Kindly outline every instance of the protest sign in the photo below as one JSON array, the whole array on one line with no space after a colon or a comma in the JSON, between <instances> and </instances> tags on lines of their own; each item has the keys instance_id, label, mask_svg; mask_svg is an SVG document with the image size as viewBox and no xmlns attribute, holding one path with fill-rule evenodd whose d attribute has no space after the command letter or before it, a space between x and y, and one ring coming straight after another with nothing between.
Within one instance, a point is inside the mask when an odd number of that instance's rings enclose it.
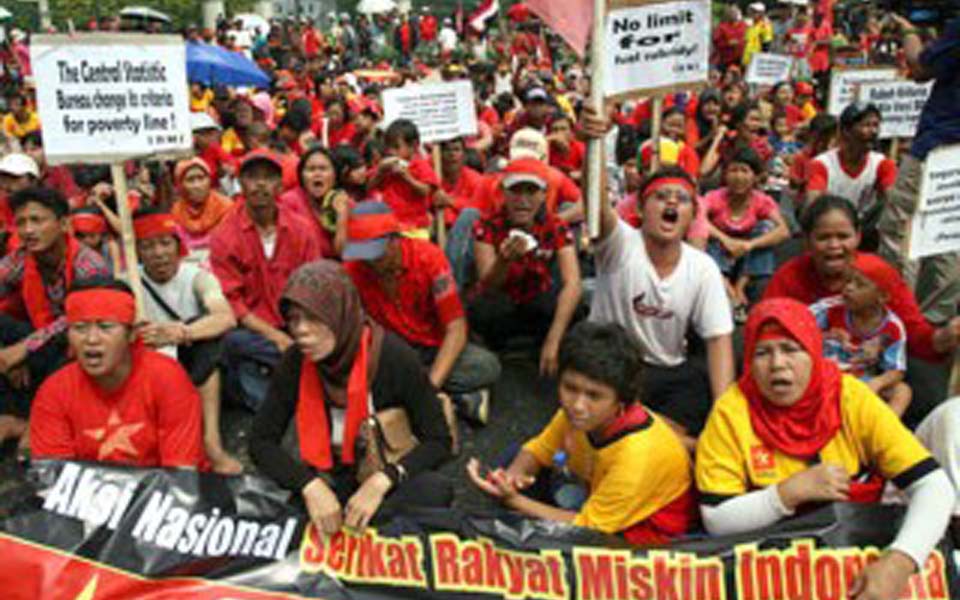
<instances>
[{"instance_id":1,"label":"protest sign","mask_svg":"<svg viewBox=\"0 0 960 600\"><path fill-rule=\"evenodd\" d=\"M194 598L327 598L367 600L483 598L617 600L628 598L675 598L709 600L780 600L793 597L814 600L846 598L858 573L890 543L903 519L904 507L855 504L828 505L783 524L736 536L705 538L701 536L651 548L629 546L620 538L565 524L527 519L515 514L470 515L456 509L407 511L376 520L367 530L344 529L330 536L319 533L300 506L287 501L288 493L257 476L230 477L172 469L138 469L72 462L40 461L26 480L37 497L2 507L0 546L5 562L0 572L0 587L7 598L189 597ZM959 597L957 574L949 537L941 541L909 583L904 598L943 600Z\"/></svg>"},{"instance_id":2,"label":"protest sign","mask_svg":"<svg viewBox=\"0 0 960 600\"><path fill-rule=\"evenodd\" d=\"M409 119L418 127L421 141L427 143L447 140L462 136L471 136L477 134L477 124L472 83L466 79L449 83L429 85L417 85L386 90L383 94L385 127L398 119Z\"/></svg>"},{"instance_id":3,"label":"protest sign","mask_svg":"<svg viewBox=\"0 0 960 600\"><path fill-rule=\"evenodd\" d=\"M870 83L858 86L857 95L858 101L875 104L879 109L882 117L879 135L880 139L901 138L910 138L914 136L920 115L932 88L932 83L920 84L909 81L896 81L892 82Z\"/></svg>"},{"instance_id":4,"label":"protest sign","mask_svg":"<svg viewBox=\"0 0 960 600\"><path fill-rule=\"evenodd\" d=\"M648 95L698 87L707 80L709 63L711 14L709 1L687 0L678 2L656 3L614 8L606 15L603 40L603 61L602 72L605 97L619 99L638 94Z\"/></svg>"},{"instance_id":5,"label":"protest sign","mask_svg":"<svg viewBox=\"0 0 960 600\"><path fill-rule=\"evenodd\" d=\"M843 109L856 100L856 92L857 86L872 83L893 81L898 76L895 68L865 68L863 69L834 69L831 76L828 101L828 114L835 116L839 116Z\"/></svg>"},{"instance_id":6,"label":"protest sign","mask_svg":"<svg viewBox=\"0 0 960 600\"><path fill-rule=\"evenodd\" d=\"M43 127L44 148L49 164L78 162L95 163L114 163L130 158L188 150L192 147L185 46L179 36L105 34L72 35L36 35L31 42L31 56L37 87L37 107Z\"/></svg>"},{"instance_id":7,"label":"protest sign","mask_svg":"<svg viewBox=\"0 0 960 600\"><path fill-rule=\"evenodd\" d=\"M793 64L793 58L789 56L767 53L755 53L751 58L746 77L746 83L760 85L774 85L780 82L789 81Z\"/></svg>"},{"instance_id":8,"label":"protest sign","mask_svg":"<svg viewBox=\"0 0 960 600\"><path fill-rule=\"evenodd\" d=\"M950 252L960 251L960 144L936 149L930 152L925 161L921 183L919 208L911 223L909 254L910 260Z\"/></svg>"}]
</instances>

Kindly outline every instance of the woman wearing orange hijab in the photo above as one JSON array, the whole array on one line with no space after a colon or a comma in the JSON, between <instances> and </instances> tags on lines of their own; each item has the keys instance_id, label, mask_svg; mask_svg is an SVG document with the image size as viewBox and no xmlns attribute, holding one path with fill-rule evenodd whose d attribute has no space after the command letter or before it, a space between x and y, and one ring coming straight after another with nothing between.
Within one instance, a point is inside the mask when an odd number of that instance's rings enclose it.
<instances>
[{"instance_id":1,"label":"woman wearing orange hijab","mask_svg":"<svg viewBox=\"0 0 960 600\"><path fill-rule=\"evenodd\" d=\"M909 578L923 563L946 529L956 495L944 471L883 400L855 377L840 373L836 366L822 355L822 338L810 309L795 300L780 298L762 301L750 312L745 331L745 359L743 376L716 401L697 446L696 475L704 524L712 535L725 535L763 528L820 502L877 502L885 479L892 482L909 497L905 518L891 546L857 576L848 591L851 599L899 598Z\"/></svg>"},{"instance_id":2,"label":"woman wearing orange hijab","mask_svg":"<svg viewBox=\"0 0 960 600\"><path fill-rule=\"evenodd\" d=\"M209 235L215 227L232 207L232 203L227 197L212 189L212 180L209 165L199 157L181 161L175 166L174 179L177 192L177 198L170 211L180 228L181 236L192 254L200 253L199 261L204 260L209 247Z\"/></svg>"}]
</instances>

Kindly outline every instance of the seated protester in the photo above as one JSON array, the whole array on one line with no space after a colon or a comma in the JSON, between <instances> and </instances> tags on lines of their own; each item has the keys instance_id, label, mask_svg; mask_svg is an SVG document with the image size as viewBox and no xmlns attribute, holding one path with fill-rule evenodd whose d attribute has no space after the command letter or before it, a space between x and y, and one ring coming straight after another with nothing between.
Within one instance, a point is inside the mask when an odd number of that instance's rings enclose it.
<instances>
[{"instance_id":1,"label":"seated protester","mask_svg":"<svg viewBox=\"0 0 960 600\"><path fill-rule=\"evenodd\" d=\"M174 170L174 184L178 195L169 211L178 225L181 238L185 243L192 260L199 263L207 263L211 235L216 226L224 219L234 205L230 199L213 189L214 183L208 164L199 157L178 162Z\"/></svg>"},{"instance_id":2,"label":"seated protester","mask_svg":"<svg viewBox=\"0 0 960 600\"><path fill-rule=\"evenodd\" d=\"M28 155L21 153L9 153L0 160L0 257L20 246L20 241L17 236L17 228L10 197L18 191L38 185L39 169L35 161Z\"/></svg>"},{"instance_id":3,"label":"seated protester","mask_svg":"<svg viewBox=\"0 0 960 600\"><path fill-rule=\"evenodd\" d=\"M250 455L260 471L286 489L301 495L314 525L325 534L337 533L343 525L362 528L376 515L398 507L419 506L445 507L452 501L452 486L435 471L451 454L451 438L439 400L416 355L402 339L366 317L356 290L339 264L321 259L295 270L282 294L281 309L297 342L287 350L275 375L266 401L255 417L250 436ZM372 475L358 485L360 424L370 415L389 408L403 408L419 444L397 462ZM293 449L287 445L292 438L297 440Z\"/></svg>"},{"instance_id":4,"label":"seated protester","mask_svg":"<svg viewBox=\"0 0 960 600\"><path fill-rule=\"evenodd\" d=\"M486 422L489 394L487 389L499 379L500 367L497 357L488 351L468 341L468 324L449 264L441 249L429 241L401 237L399 223L387 204L370 201L358 204L350 216L347 245L344 254L345 268L357 289L367 313L388 330L398 335L414 348L427 368L432 385L450 393L468 416L482 423Z\"/></svg>"},{"instance_id":5,"label":"seated protester","mask_svg":"<svg viewBox=\"0 0 960 600\"><path fill-rule=\"evenodd\" d=\"M0 261L0 439L21 436L25 431L30 397L46 377L66 361L64 301L72 281L90 277L107 277L109 269L99 254L80 244L68 234L67 202L58 191L45 188L31 187L17 192L9 199L22 245Z\"/></svg>"},{"instance_id":6,"label":"seated protester","mask_svg":"<svg viewBox=\"0 0 960 600\"><path fill-rule=\"evenodd\" d=\"M341 145L330 152L331 158L335 167L337 187L345 192L353 202L360 202L370 198L379 198L378 194L369 194L367 190L367 168L364 155L350 146ZM380 143L372 140L366 147L370 148L376 146Z\"/></svg>"},{"instance_id":7,"label":"seated protester","mask_svg":"<svg viewBox=\"0 0 960 600\"><path fill-rule=\"evenodd\" d=\"M432 194L441 184L428 159L421 153L419 133L415 124L407 119L399 119L392 122L385 132L384 141L387 156L380 161L367 187L368 191L380 193L383 200L393 211L407 235L429 240L429 228L431 220L429 212Z\"/></svg>"},{"instance_id":8,"label":"seated protester","mask_svg":"<svg viewBox=\"0 0 960 600\"><path fill-rule=\"evenodd\" d=\"M320 253L307 221L276 201L282 186L282 167L278 159L270 152L252 152L244 158L240 168L240 182L243 193L237 200L234 207L212 234L210 244L210 260L213 272L219 280L240 326L224 337L224 360L228 394L241 400L252 409L257 409L265 397L270 371L293 341L283 329L283 321L278 308L280 295L290 273L299 266L319 257Z\"/></svg>"},{"instance_id":9,"label":"seated protester","mask_svg":"<svg viewBox=\"0 0 960 600\"><path fill-rule=\"evenodd\" d=\"M723 286L723 278L715 263L704 253L684 243L683 238L696 212L696 186L688 174L678 167L667 167L649 176L639 193L642 224L638 231L621 221L609 203L603 202L600 237L595 247L597 278L590 319L596 322L614 322L623 325L643 348L646 375L645 388L648 406L669 420L690 450L706 419L713 398L719 397L734 378L731 310ZM707 374L690 360L686 335L692 330L706 342ZM584 133L591 137L603 137L607 120L587 109L583 116Z\"/></svg>"},{"instance_id":10,"label":"seated protester","mask_svg":"<svg viewBox=\"0 0 960 600\"><path fill-rule=\"evenodd\" d=\"M574 123L571 117L562 112L558 111L550 122L550 133L547 137L549 144L549 162L550 166L558 169L577 183L581 181L584 162L586 154L585 144L574 137Z\"/></svg>"},{"instance_id":11,"label":"seated protester","mask_svg":"<svg viewBox=\"0 0 960 600\"><path fill-rule=\"evenodd\" d=\"M311 230L321 250L321 256L332 258L339 257L346 242L346 222L352 200L339 186L338 172L330 151L319 145L315 145L308 148L299 161L297 170L299 186L281 195L280 202L312 224Z\"/></svg>"},{"instance_id":12,"label":"seated protester","mask_svg":"<svg viewBox=\"0 0 960 600\"><path fill-rule=\"evenodd\" d=\"M469 321L492 349L502 348L510 337L526 334L535 336L541 344L539 367L541 374L555 375L560 342L575 314L581 298L580 270L572 237L567 227L544 207L548 175L545 164L530 158L512 161L503 172L502 184L505 200L503 207L495 214L478 222L475 229L475 255L478 284L469 309Z\"/></svg>"},{"instance_id":13,"label":"seated protester","mask_svg":"<svg viewBox=\"0 0 960 600\"><path fill-rule=\"evenodd\" d=\"M9 111L2 119L2 132L6 137L21 140L29 134L38 131L41 125L38 112L33 109L27 99L25 93L18 90L7 95L7 107Z\"/></svg>"},{"instance_id":14,"label":"seated protester","mask_svg":"<svg viewBox=\"0 0 960 600\"><path fill-rule=\"evenodd\" d=\"M220 432L221 381L219 365L222 354L221 336L236 326L236 320L218 281L210 272L183 260L187 254L186 244L179 238L174 217L160 209L142 209L135 214L133 223L137 241L137 249L141 262L141 280L144 290L145 323L141 324L139 334L145 345L179 360L199 392L202 401L205 451L214 472L225 474L236 474L242 472L242 465L224 450Z\"/></svg>"},{"instance_id":15,"label":"seated protester","mask_svg":"<svg viewBox=\"0 0 960 600\"><path fill-rule=\"evenodd\" d=\"M30 133L24 137L21 143L24 153L33 158L37 165L39 174L38 179L40 186L58 189L65 197L69 198L79 193L79 188L76 183L69 167L65 165L51 166L47 164L43 146L43 142L40 130Z\"/></svg>"},{"instance_id":16,"label":"seated protester","mask_svg":"<svg viewBox=\"0 0 960 600\"><path fill-rule=\"evenodd\" d=\"M647 410L641 401L648 396L641 388L642 359L640 349L620 325L583 322L573 327L564 337L559 357L559 409L543 431L525 444L506 469L500 468L483 475L476 457L467 462L468 476L476 486L511 509L533 518L564 522L613 534L621 534L632 544L659 544L684 535L696 520L696 504L693 494L690 458L674 431L657 415ZM545 471L561 461L590 491L581 505L573 495L550 494L551 480Z\"/></svg>"},{"instance_id":17,"label":"seated protester","mask_svg":"<svg viewBox=\"0 0 960 600\"><path fill-rule=\"evenodd\" d=\"M875 105L855 102L844 109L839 118L839 143L836 148L830 149L813 158L808 167L807 202L811 202L824 193L847 198L855 204L867 241L862 248L872 251L877 249L876 223L887 195L897 179L896 163L881 153L873 150L878 138L881 118L880 111Z\"/></svg>"},{"instance_id":18,"label":"seated protester","mask_svg":"<svg viewBox=\"0 0 960 600\"><path fill-rule=\"evenodd\" d=\"M463 138L455 138L441 143L441 170L440 189L435 192L433 202L435 207L442 207L444 211L444 220L447 227L453 227L461 211L467 208L474 208L472 204L476 191L477 186L481 183L483 177L480 173L466 165L466 148Z\"/></svg>"},{"instance_id":19,"label":"seated protester","mask_svg":"<svg viewBox=\"0 0 960 600\"><path fill-rule=\"evenodd\" d=\"M236 170L236 160L234 156L227 152L221 144L222 128L208 113L191 112L191 127L193 135L193 147L199 158L207 164L210 176L213 182L212 187L216 187L216 185L224 175L234 175Z\"/></svg>"},{"instance_id":20,"label":"seated protester","mask_svg":"<svg viewBox=\"0 0 960 600\"><path fill-rule=\"evenodd\" d=\"M806 306L791 299L764 300L754 308L746 325L744 371L739 381L718 399L697 445L696 476L704 525L712 535L728 535L764 528L817 502L849 501L870 502L879 500L883 482L859 480L864 473L889 479L910 498L905 518L890 548L860 573L851 588L855 597L898 598L909 577L924 564L929 553L942 536L957 497L947 477L930 454L868 386L852 376L841 374L833 363L821 356L822 341L815 319Z\"/></svg>"},{"instance_id":21,"label":"seated protester","mask_svg":"<svg viewBox=\"0 0 960 600\"><path fill-rule=\"evenodd\" d=\"M902 322L886 305L889 298L897 292L895 285L899 275L893 267L881 261L852 268L842 295L829 297L810 306L824 337L823 355L835 362L842 372L855 376L868 385L873 392L888 402L897 417L902 417L912 398L911 388L903 381L907 367L906 354L906 331Z\"/></svg>"},{"instance_id":22,"label":"seated protester","mask_svg":"<svg viewBox=\"0 0 960 600\"><path fill-rule=\"evenodd\" d=\"M700 160L694 148L686 144L685 139L686 119L684 110L678 107L673 107L663 112L660 136L660 149L658 155L658 162L661 167L677 165L684 169L695 181L699 178ZM645 173L651 170L654 146L653 140L647 140L641 145L638 160L638 168Z\"/></svg>"},{"instance_id":23,"label":"seated protester","mask_svg":"<svg viewBox=\"0 0 960 600\"><path fill-rule=\"evenodd\" d=\"M727 164L732 157L744 148L752 149L765 167L774 156L774 152L767 139L764 132L764 123L762 113L758 105L754 104L742 104L733 111L727 125L720 125L724 133L715 138L702 162L700 172L702 178L706 178L716 171L718 167Z\"/></svg>"},{"instance_id":24,"label":"seated protester","mask_svg":"<svg viewBox=\"0 0 960 600\"><path fill-rule=\"evenodd\" d=\"M723 166L724 187L707 193L702 199L709 224L710 238L706 251L715 261L723 274L727 294L733 304L735 321L742 323L746 321L747 307L750 303L747 293L748 285L768 279L774 273L776 262L774 247L790 238L790 232L775 200L756 188L764 173L764 167L756 153L744 147Z\"/></svg>"},{"instance_id":25,"label":"seated protester","mask_svg":"<svg viewBox=\"0 0 960 600\"><path fill-rule=\"evenodd\" d=\"M693 119L687 119L684 142L695 150L699 156L705 154L714 139L720 132L722 106L720 94L716 89L708 88L700 94L695 105Z\"/></svg>"},{"instance_id":26,"label":"seated protester","mask_svg":"<svg viewBox=\"0 0 960 600\"><path fill-rule=\"evenodd\" d=\"M70 211L69 215L70 221L70 232L78 242L96 252L102 257L112 276L123 265L119 246L110 234L107 222L99 208L93 207L84 207Z\"/></svg>"},{"instance_id":27,"label":"seated protester","mask_svg":"<svg viewBox=\"0 0 960 600\"><path fill-rule=\"evenodd\" d=\"M31 455L35 459L62 459L117 463L143 467L200 467L204 461L201 433L200 399L183 368L169 357L145 348L136 340L134 296L125 283L109 279L94 279L75 283L66 299L66 316L70 349L77 359L50 376L37 393L30 416Z\"/></svg>"},{"instance_id":28,"label":"seated protester","mask_svg":"<svg viewBox=\"0 0 960 600\"><path fill-rule=\"evenodd\" d=\"M834 195L823 195L816 199L804 212L801 222L805 238L806 251L802 255L792 258L778 268L764 292L764 298L788 297L809 305L825 297L842 293L852 269L870 269L884 260L878 256L858 251L860 243L860 222L855 208L849 200ZM943 361L960 343L960 317L955 317L944 326L937 328L925 319L911 290L899 275L891 275L888 291L887 307L898 316L906 328L908 354L930 361Z\"/></svg>"}]
</instances>

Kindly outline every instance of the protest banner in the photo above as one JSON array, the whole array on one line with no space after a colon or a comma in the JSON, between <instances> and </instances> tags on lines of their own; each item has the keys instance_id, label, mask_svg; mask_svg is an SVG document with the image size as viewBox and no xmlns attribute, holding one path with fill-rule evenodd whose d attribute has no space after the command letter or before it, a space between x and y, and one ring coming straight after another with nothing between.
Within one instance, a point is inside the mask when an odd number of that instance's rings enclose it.
<instances>
[{"instance_id":1,"label":"protest banner","mask_svg":"<svg viewBox=\"0 0 960 600\"><path fill-rule=\"evenodd\" d=\"M162 154L171 155L189 151L193 146L186 69L186 52L183 39L177 36L126 34L86 34L82 35L38 35L33 37L30 49L37 90L37 108L41 122L45 156L48 164L81 163L110 164L121 229L120 233L129 282L135 294L138 318L143 316L143 297L123 166L125 160Z\"/></svg>"},{"instance_id":2,"label":"protest banner","mask_svg":"<svg viewBox=\"0 0 960 600\"><path fill-rule=\"evenodd\" d=\"M48 162L53 165L78 162L108 164L155 154L190 150L192 146L185 47L182 39L176 36L99 34L73 36L35 35L31 45L31 56L37 88L37 107L43 126L44 149Z\"/></svg>"},{"instance_id":3,"label":"protest banner","mask_svg":"<svg viewBox=\"0 0 960 600\"><path fill-rule=\"evenodd\" d=\"M748 84L773 86L780 82L789 81L791 76L791 70L793 66L793 58L789 56L761 52L752 55L745 79Z\"/></svg>"},{"instance_id":4,"label":"protest banner","mask_svg":"<svg viewBox=\"0 0 960 600\"><path fill-rule=\"evenodd\" d=\"M909 259L914 260L924 257L951 252L960 251L960 144L935 149L929 153L924 165L920 189L920 201L916 215L912 218L909 241Z\"/></svg>"},{"instance_id":5,"label":"protest banner","mask_svg":"<svg viewBox=\"0 0 960 600\"><path fill-rule=\"evenodd\" d=\"M443 141L462 136L477 135L477 123L473 87L469 79L448 83L425 85L417 85L390 89L383 91L384 115L384 127L388 127L396 119L409 119L417 126L422 143L431 143Z\"/></svg>"},{"instance_id":6,"label":"protest banner","mask_svg":"<svg viewBox=\"0 0 960 600\"><path fill-rule=\"evenodd\" d=\"M0 546L5 561L0 577L5 599L126 597L395 599L402 598L478 598L620 600L627 598L675 598L707 600L781 600L788 597L821 600L846 598L858 573L890 543L903 520L904 507L855 504L828 505L777 526L737 536L693 539L651 548L631 547L619 538L565 524L532 520L506 512L478 517L455 509L407 511L374 521L374 526L362 531L344 529L330 536L318 533L302 510L270 482L255 476L231 477L173 469L139 469L72 462L42 461L23 479L36 495L2 507ZM941 541L900 598L940 600L959 597L959 585L949 537Z\"/></svg>"},{"instance_id":7,"label":"protest banner","mask_svg":"<svg viewBox=\"0 0 960 600\"><path fill-rule=\"evenodd\" d=\"M932 83L921 84L910 81L891 81L893 82L867 83L859 85L857 91L857 99L861 102L871 103L879 107L882 117L879 135L880 139L903 138L910 138L914 136L920 115L932 88Z\"/></svg>"},{"instance_id":8,"label":"protest banner","mask_svg":"<svg viewBox=\"0 0 960 600\"><path fill-rule=\"evenodd\" d=\"M709 64L711 15L709 2L701 0L686 0L678 2L650 3L612 8L606 17L603 44L603 86L606 97L619 100L638 94L651 95L697 88L707 81Z\"/></svg>"},{"instance_id":9,"label":"protest banner","mask_svg":"<svg viewBox=\"0 0 960 600\"><path fill-rule=\"evenodd\" d=\"M882 68L867 68L833 69L831 76L828 100L828 113L833 116L839 116L843 109L856 100L856 92L857 86L872 83L895 81L897 74L896 68Z\"/></svg>"}]
</instances>

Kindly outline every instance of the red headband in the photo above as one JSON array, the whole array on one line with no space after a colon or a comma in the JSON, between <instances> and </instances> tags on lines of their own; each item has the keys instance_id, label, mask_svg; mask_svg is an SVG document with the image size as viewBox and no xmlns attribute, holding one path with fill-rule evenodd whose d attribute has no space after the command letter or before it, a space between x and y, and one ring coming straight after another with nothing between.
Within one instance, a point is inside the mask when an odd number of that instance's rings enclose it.
<instances>
[{"instance_id":1,"label":"red headband","mask_svg":"<svg viewBox=\"0 0 960 600\"><path fill-rule=\"evenodd\" d=\"M74 233L94 234L98 233L102 234L107 232L107 224L104 218L99 215L87 213L71 214L70 221Z\"/></svg>"},{"instance_id":2,"label":"red headband","mask_svg":"<svg viewBox=\"0 0 960 600\"><path fill-rule=\"evenodd\" d=\"M689 192L696 199L696 192L694 187L688 180L678 177L663 177L655 180L644 189L643 197L645 198L651 195L661 188L668 185L679 185Z\"/></svg>"},{"instance_id":3,"label":"red headband","mask_svg":"<svg viewBox=\"0 0 960 600\"><path fill-rule=\"evenodd\" d=\"M384 213L382 214L355 215L350 218L348 225L348 239L351 241L366 241L381 238L391 234L399 232L400 229L398 221L393 213Z\"/></svg>"},{"instance_id":4,"label":"red headband","mask_svg":"<svg viewBox=\"0 0 960 600\"><path fill-rule=\"evenodd\" d=\"M145 239L167 235L176 235L176 222L170 214L164 213L153 214L140 216L134 219L134 227L136 238L141 239Z\"/></svg>"},{"instance_id":5,"label":"red headband","mask_svg":"<svg viewBox=\"0 0 960 600\"><path fill-rule=\"evenodd\" d=\"M71 323L100 321L117 322L123 324L132 325L135 321L135 301L133 295L125 291L108 288L93 288L72 292L67 296L65 305L67 321Z\"/></svg>"},{"instance_id":6,"label":"red headband","mask_svg":"<svg viewBox=\"0 0 960 600\"><path fill-rule=\"evenodd\" d=\"M776 321L768 321L762 325L757 337L757 341L764 341L786 339L795 340L795 337L782 325Z\"/></svg>"}]
</instances>

